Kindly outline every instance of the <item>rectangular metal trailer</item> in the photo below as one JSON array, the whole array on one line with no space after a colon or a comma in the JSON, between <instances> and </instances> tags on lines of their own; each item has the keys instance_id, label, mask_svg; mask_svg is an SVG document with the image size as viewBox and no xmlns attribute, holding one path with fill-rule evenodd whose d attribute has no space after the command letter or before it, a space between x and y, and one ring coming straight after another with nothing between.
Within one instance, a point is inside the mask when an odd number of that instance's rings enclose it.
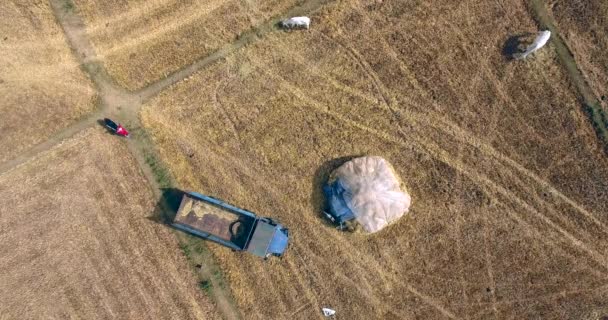
<instances>
[{"instance_id":1,"label":"rectangular metal trailer","mask_svg":"<svg viewBox=\"0 0 608 320\"><path fill-rule=\"evenodd\" d=\"M246 251L262 258L267 258L272 255L279 257L283 255L288 243L288 229L270 218L260 217L249 211L233 206L222 201L196 192L186 192L182 199L176 216L172 225L176 228L202 238L211 240L237 251Z\"/></svg>"}]
</instances>

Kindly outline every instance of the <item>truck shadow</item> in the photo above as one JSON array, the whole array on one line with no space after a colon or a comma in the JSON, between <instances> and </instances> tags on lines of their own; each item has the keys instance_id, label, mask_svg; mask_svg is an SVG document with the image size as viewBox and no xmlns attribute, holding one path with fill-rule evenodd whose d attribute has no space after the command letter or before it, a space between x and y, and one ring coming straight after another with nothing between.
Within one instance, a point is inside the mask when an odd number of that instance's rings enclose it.
<instances>
[{"instance_id":1,"label":"truck shadow","mask_svg":"<svg viewBox=\"0 0 608 320\"><path fill-rule=\"evenodd\" d=\"M312 185L311 196L311 204L317 216L323 221L325 225L335 227L335 225L322 213L326 208L325 197L322 188L329 178L332 172L343 164L355 158L361 157L363 155L353 155L351 156L346 156L333 159L324 163L316 170Z\"/></svg>"},{"instance_id":2,"label":"truck shadow","mask_svg":"<svg viewBox=\"0 0 608 320\"><path fill-rule=\"evenodd\" d=\"M185 192L179 189L175 188L161 188L161 196L156 205L152 215L147 218L161 224L169 225L173 222L179 208L180 203Z\"/></svg>"}]
</instances>

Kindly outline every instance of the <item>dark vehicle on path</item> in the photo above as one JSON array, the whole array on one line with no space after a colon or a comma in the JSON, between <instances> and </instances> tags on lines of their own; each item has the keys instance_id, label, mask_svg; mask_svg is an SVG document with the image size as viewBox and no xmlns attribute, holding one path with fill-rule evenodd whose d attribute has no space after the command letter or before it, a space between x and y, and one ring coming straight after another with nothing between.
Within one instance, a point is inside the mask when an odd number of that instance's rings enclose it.
<instances>
[{"instance_id":1,"label":"dark vehicle on path","mask_svg":"<svg viewBox=\"0 0 608 320\"><path fill-rule=\"evenodd\" d=\"M106 128L115 134L119 135L120 136L129 137L129 133L124 127L108 118L104 118L103 122Z\"/></svg>"}]
</instances>

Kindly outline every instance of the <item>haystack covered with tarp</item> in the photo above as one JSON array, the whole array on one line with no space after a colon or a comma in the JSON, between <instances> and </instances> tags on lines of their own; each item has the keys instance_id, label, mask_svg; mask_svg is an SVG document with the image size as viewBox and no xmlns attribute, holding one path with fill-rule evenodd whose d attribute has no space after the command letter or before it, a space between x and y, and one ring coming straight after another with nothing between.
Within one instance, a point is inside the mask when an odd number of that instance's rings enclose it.
<instances>
[{"instance_id":1,"label":"haystack covered with tarp","mask_svg":"<svg viewBox=\"0 0 608 320\"><path fill-rule=\"evenodd\" d=\"M354 159L343 164L333 172L323 189L326 199L325 214L332 220L341 225L349 221L355 220L362 226L365 231L372 233L380 230L407 213L411 203L411 198L406 192L401 190L401 184L392 167L384 158L372 156L368 156Z\"/></svg>"}]
</instances>

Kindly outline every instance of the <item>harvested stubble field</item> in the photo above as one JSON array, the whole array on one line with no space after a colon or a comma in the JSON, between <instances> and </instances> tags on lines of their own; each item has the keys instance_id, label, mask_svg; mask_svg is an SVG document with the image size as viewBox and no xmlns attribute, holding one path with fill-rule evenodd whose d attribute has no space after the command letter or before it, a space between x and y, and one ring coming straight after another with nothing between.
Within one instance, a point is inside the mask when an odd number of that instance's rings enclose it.
<instances>
[{"instance_id":1,"label":"harvested stubble field","mask_svg":"<svg viewBox=\"0 0 608 320\"><path fill-rule=\"evenodd\" d=\"M235 0L192 1L170 0L132 0L126 1L110 0L74 0L87 25L87 31L97 51L108 71L118 83L130 90L135 90L153 82L213 52L226 44L234 41L238 35L294 5L296 0L271 0L267 1Z\"/></svg>"},{"instance_id":2,"label":"harvested stubble field","mask_svg":"<svg viewBox=\"0 0 608 320\"><path fill-rule=\"evenodd\" d=\"M608 55L605 53L608 52L608 2L600 0L588 0L568 1L558 0L552 2L550 8L560 31L564 36L566 41L574 56L578 66L582 69L591 87L598 98L604 96L602 103L604 108L608 108Z\"/></svg>"},{"instance_id":3,"label":"harvested stubble field","mask_svg":"<svg viewBox=\"0 0 608 320\"><path fill-rule=\"evenodd\" d=\"M9 0L0 2L0 143L0 163L12 158L29 147L39 143L94 109L95 93L90 81L81 70L68 45L60 27L56 22L51 9L46 1L28 0Z\"/></svg>"},{"instance_id":4,"label":"harvested stubble field","mask_svg":"<svg viewBox=\"0 0 608 320\"><path fill-rule=\"evenodd\" d=\"M151 190L125 144L96 129L89 129L75 138L67 141L30 161L0 176L0 271L0 319L97 319L101 318L202 319L219 318L212 304L196 285L196 279L185 258L177 248L177 242L170 230L148 218L154 210L155 201Z\"/></svg>"},{"instance_id":5,"label":"harvested stubble field","mask_svg":"<svg viewBox=\"0 0 608 320\"><path fill-rule=\"evenodd\" d=\"M336 308L338 319L477 319L498 318L595 319L608 313L608 212L607 197L608 163L565 71L560 65L551 44L526 61L511 62L500 54L509 36L538 30L524 1L421 2L392 0L376 1L348 1L331 4L313 17L314 27L309 32L273 33L165 91L145 106L140 117L156 142L161 155L182 188L204 192L265 215L274 216L291 228L291 243L285 259L265 262L218 246L211 246L227 276L238 306L248 319L321 319L320 306ZM347 157L365 154L380 155L391 161L414 199L409 216L375 235L342 233L329 226L319 217L321 183L330 171Z\"/></svg>"}]
</instances>

